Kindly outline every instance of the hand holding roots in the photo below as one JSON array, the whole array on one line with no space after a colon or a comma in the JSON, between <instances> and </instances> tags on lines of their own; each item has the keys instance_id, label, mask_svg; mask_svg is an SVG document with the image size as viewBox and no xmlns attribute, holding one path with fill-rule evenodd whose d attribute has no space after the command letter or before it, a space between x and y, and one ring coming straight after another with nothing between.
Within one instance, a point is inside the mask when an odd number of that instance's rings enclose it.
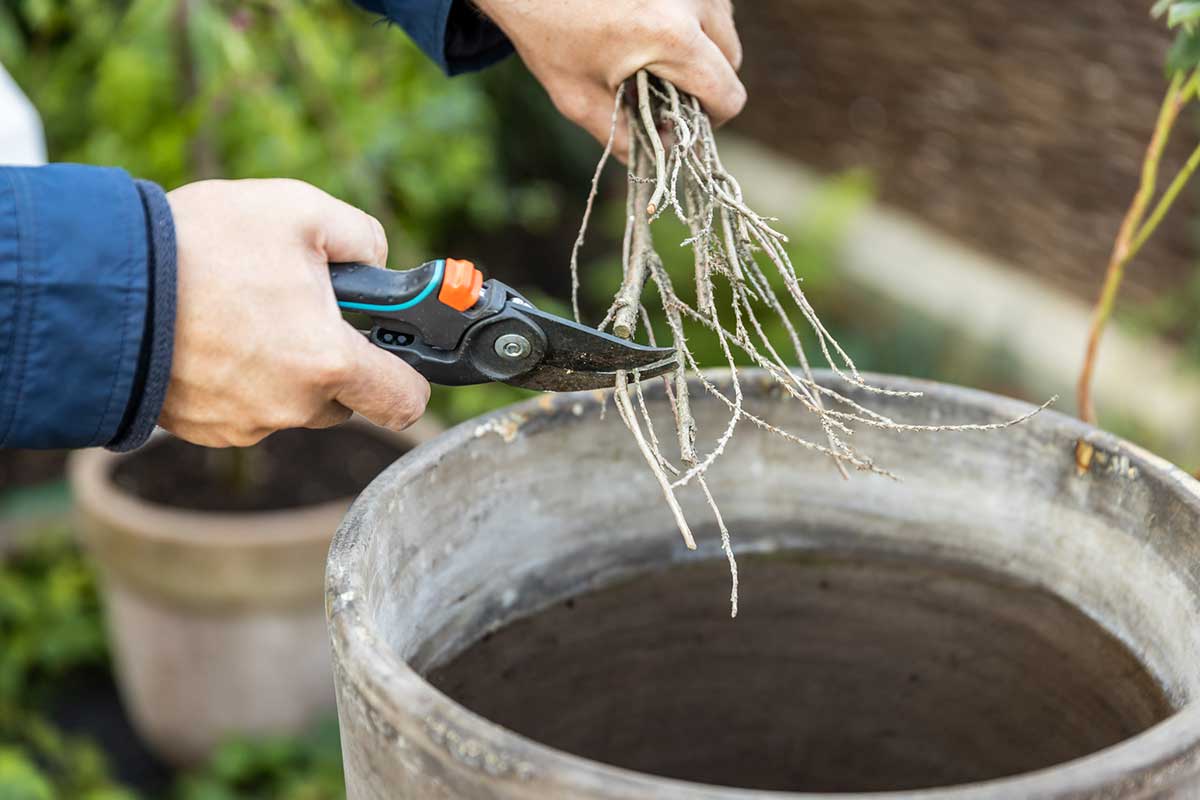
<instances>
[{"instance_id":1,"label":"hand holding roots","mask_svg":"<svg viewBox=\"0 0 1200 800\"><path fill-rule=\"evenodd\" d=\"M636 373L618 375L614 399L620 417L630 430L662 490L688 548L697 546L675 492L693 481L698 484L714 514L732 574L731 612L737 616L737 570L726 525L704 477L743 421L829 457L845 478L847 467L893 477L848 443L855 424L897 431L978 430L1005 428L1028 417L989 425L928 426L903 424L869 409L841 393L815 381L800 333L785 306L792 305L812 334L826 364L844 381L870 393L914 397L919 393L899 392L867 384L849 356L821 323L802 289L800 279L785 249L786 237L746 205L739 182L722 166L710 120L696 100L642 70L636 74L636 99L624 114L630 133L626 227L622 247L623 281L600 328L611 325L614 335L632 339L639 321L649 321L641 298L648 281L657 292L680 364L676 374L663 377L673 409L679 454L678 465L667 458L655 433ZM785 393L818 417L825 441L811 442L781 429L745 409L735 354L739 352L768 373ZM691 232L683 242L694 254L695 305L681 300L655 249L650 224L664 213L674 214ZM709 453L699 455L685 369L697 373L702 387L729 408L730 418ZM684 335L685 321L716 336L730 372L730 388L725 392L703 376ZM582 225L571 259L572 287L578 289L578 258L602 169L611 152L612 134L596 171ZM762 315L774 315L788 335L794 365L790 365L765 334ZM613 112L613 132L618 124L625 86L618 89ZM783 298L767 276L773 271L781 280ZM661 130L671 132L665 144ZM654 332L645 324L651 344ZM577 298L572 301L579 319Z\"/></svg>"}]
</instances>

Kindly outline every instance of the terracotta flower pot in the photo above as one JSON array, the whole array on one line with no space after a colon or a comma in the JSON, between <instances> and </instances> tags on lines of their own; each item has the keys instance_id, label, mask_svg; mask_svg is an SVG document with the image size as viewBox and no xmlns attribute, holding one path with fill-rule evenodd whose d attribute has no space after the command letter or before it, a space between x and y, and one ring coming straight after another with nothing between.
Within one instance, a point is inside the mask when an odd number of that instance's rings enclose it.
<instances>
[{"instance_id":1,"label":"terracotta flower pot","mask_svg":"<svg viewBox=\"0 0 1200 800\"><path fill-rule=\"evenodd\" d=\"M140 450L125 455L90 449L72 454L68 467L80 532L98 564L119 687L135 727L157 753L182 766L202 760L221 739L234 734L297 732L333 708L333 685L322 607L322 574L330 539L352 496L285 510L211 511L178 508L140 498L113 480L120 466L164 444L180 446L163 433ZM347 425L396 445L398 454L436 434L437 426L426 420L400 435L354 420Z\"/></svg>"}]
</instances>

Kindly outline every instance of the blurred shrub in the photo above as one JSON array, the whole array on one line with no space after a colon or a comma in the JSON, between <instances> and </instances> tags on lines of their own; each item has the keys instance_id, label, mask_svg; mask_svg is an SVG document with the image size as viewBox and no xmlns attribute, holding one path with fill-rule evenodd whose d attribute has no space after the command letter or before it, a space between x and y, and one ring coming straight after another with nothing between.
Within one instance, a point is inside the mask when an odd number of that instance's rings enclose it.
<instances>
[{"instance_id":1,"label":"blurred shrub","mask_svg":"<svg viewBox=\"0 0 1200 800\"><path fill-rule=\"evenodd\" d=\"M201 177L290 177L306 180L380 217L392 235L395 261L413 257L434 237L463 224L490 226L507 216L509 201L536 207L536 198L508 196L491 145L496 122L477 79L445 80L403 34L343 0L176 0L25 0L0 4L0 58L43 114L52 159L118 165L170 188Z\"/></svg>"},{"instance_id":2,"label":"blurred shrub","mask_svg":"<svg viewBox=\"0 0 1200 800\"><path fill-rule=\"evenodd\" d=\"M135 794L114 782L110 775L106 757L97 743L82 737L65 736L42 717L32 712L17 712L8 708L0 730L11 744L0 747L0 800L132 800L136 800Z\"/></svg>"},{"instance_id":3,"label":"blurred shrub","mask_svg":"<svg viewBox=\"0 0 1200 800\"><path fill-rule=\"evenodd\" d=\"M83 667L105 665L107 653L93 573L65 532L51 531L34 539L29 546L0 564L0 665L0 706L36 705L59 679L69 671Z\"/></svg>"},{"instance_id":4,"label":"blurred shrub","mask_svg":"<svg viewBox=\"0 0 1200 800\"><path fill-rule=\"evenodd\" d=\"M95 743L76 737L65 736L42 716L42 708L54 694L56 683L74 670L107 665L107 654L94 574L65 531L49 530L31 540L28 545L0 565L0 743L0 800L123 800L131 797L112 783L104 755Z\"/></svg>"},{"instance_id":5,"label":"blurred shrub","mask_svg":"<svg viewBox=\"0 0 1200 800\"><path fill-rule=\"evenodd\" d=\"M336 720L328 720L303 737L272 737L256 739L235 739L221 746L204 768L186 776L180 781L175 794L176 800L339 800L345 796L340 743Z\"/></svg>"},{"instance_id":6,"label":"blurred shrub","mask_svg":"<svg viewBox=\"0 0 1200 800\"><path fill-rule=\"evenodd\" d=\"M114 781L100 742L64 733L46 718L44 710L54 700L54 692L68 674L93 667L107 668L107 655L94 571L64 530L47 530L32 538L29 543L0 566L0 800L136 800L138 795ZM306 736L232 740L221 747L206 766L180 777L173 792L177 800L335 800L344 797L340 746L335 720L329 720Z\"/></svg>"}]
</instances>

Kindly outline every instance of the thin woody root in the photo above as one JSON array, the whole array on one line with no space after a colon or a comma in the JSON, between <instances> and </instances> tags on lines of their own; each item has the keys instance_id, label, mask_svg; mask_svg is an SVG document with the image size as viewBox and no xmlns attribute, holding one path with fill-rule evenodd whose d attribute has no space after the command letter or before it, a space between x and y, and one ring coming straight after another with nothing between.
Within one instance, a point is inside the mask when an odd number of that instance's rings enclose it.
<instances>
[{"instance_id":1,"label":"thin woody root","mask_svg":"<svg viewBox=\"0 0 1200 800\"><path fill-rule=\"evenodd\" d=\"M636 96L621 115L625 84L616 94L609 140L592 181L585 214L571 258L573 306L578 315L578 258L601 175L622 117L628 127L629 152L625 234L622 243L623 280L600 326L627 340L634 338L639 321L654 342L643 297L647 283L656 291L680 366L663 379L679 448L678 465L668 458L655 430L637 373L618 372L613 403L655 477L688 549L697 546L676 492L696 482L715 519L731 574L731 616L738 613L738 572L729 530L705 475L729 444L741 421L830 459L845 479L851 469L896 478L851 444L856 426L900 432L987 431L1016 425L1051 405L1057 398L1015 419L988 424L918 425L898 421L868 408L845 393L816 381L801 333L805 329L825 363L840 380L864 393L898 397L920 397L920 392L901 391L870 384L816 314L801 286L801 279L785 249L787 237L773 227L774 220L756 213L745 202L740 184L722 165L709 119L696 100L641 69L634 78ZM818 418L825 441L811 441L769 423L745 409L739 357L767 373L786 395ZM683 243L694 255L694 305L680 298L656 250L650 224L663 213L672 213L689 231ZM706 454L696 451L697 428L685 373L696 373L701 387L729 409L729 421ZM701 372L685 335L684 321L715 336L729 371L728 387L719 387ZM786 358L767 337L764 319L782 325L792 352Z\"/></svg>"}]
</instances>

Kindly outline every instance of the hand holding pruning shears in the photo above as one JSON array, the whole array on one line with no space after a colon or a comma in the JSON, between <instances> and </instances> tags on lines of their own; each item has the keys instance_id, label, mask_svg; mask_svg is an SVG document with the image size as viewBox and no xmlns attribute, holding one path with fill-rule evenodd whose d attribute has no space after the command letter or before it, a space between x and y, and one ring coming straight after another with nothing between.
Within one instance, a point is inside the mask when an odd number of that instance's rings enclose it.
<instances>
[{"instance_id":1,"label":"hand holding pruning shears","mask_svg":"<svg viewBox=\"0 0 1200 800\"><path fill-rule=\"evenodd\" d=\"M528 388L558 391L613 386L616 370L637 369L642 378L664 373L675 366L674 350L639 346L541 311L503 283L484 278L471 263L445 258L402 273L367 265L387 263L387 241L376 219L304 183L282 180L195 183L168 194L177 229L179 282L174 365L160 424L184 438L205 445L250 445L277 429L296 427L320 428L338 424L355 411L380 425L401 430L420 416L429 397L429 380L449 386L498 381ZM370 331L358 332L341 318L341 309L366 314L374 322Z\"/></svg>"}]
</instances>

